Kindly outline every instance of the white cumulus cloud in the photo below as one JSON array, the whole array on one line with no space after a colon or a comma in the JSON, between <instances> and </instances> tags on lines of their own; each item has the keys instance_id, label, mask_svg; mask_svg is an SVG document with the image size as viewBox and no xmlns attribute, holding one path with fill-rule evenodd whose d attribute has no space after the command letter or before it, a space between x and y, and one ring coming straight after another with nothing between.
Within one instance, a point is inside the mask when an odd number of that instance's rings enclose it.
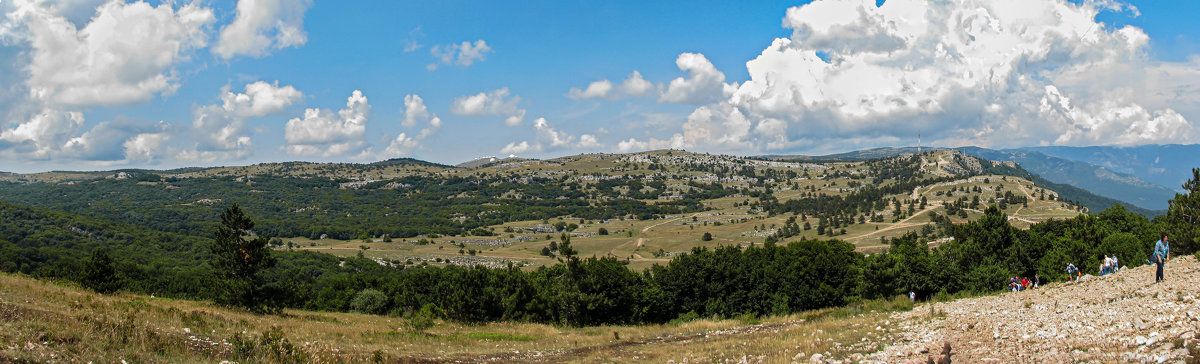
<instances>
[{"instance_id":1,"label":"white cumulus cloud","mask_svg":"<svg viewBox=\"0 0 1200 364\"><path fill-rule=\"evenodd\" d=\"M605 80L591 82L585 89L573 88L570 89L567 95L569 98L576 99L586 99L605 98L609 96L614 87L611 81Z\"/></svg>"},{"instance_id":2,"label":"white cumulus cloud","mask_svg":"<svg viewBox=\"0 0 1200 364\"><path fill-rule=\"evenodd\" d=\"M303 99L303 93L291 86L278 87L278 81L270 84L262 80L245 85L245 93L234 93L226 90L221 94L222 109L233 114L244 117L261 116L277 113Z\"/></svg>"},{"instance_id":3,"label":"white cumulus cloud","mask_svg":"<svg viewBox=\"0 0 1200 364\"><path fill-rule=\"evenodd\" d=\"M536 139L534 143L523 141L519 143L510 143L500 151L505 154L518 154L531 151L538 152L546 150L577 149L598 149L604 146L594 134L584 134L577 137L556 127L544 118L537 118L532 125Z\"/></svg>"},{"instance_id":4,"label":"white cumulus cloud","mask_svg":"<svg viewBox=\"0 0 1200 364\"><path fill-rule=\"evenodd\" d=\"M478 94L458 97L453 100L450 112L457 115L472 116L505 116L505 124L509 126L516 126L521 124L526 114L526 110L519 108L521 97L513 95L510 99L510 93L508 87L488 92L482 92Z\"/></svg>"},{"instance_id":5,"label":"white cumulus cloud","mask_svg":"<svg viewBox=\"0 0 1200 364\"><path fill-rule=\"evenodd\" d=\"M124 154L127 161L148 163L153 162L159 159L167 149L165 145L172 137L170 133L161 132L159 133L141 133L127 139L122 145L124 149Z\"/></svg>"},{"instance_id":6,"label":"white cumulus cloud","mask_svg":"<svg viewBox=\"0 0 1200 364\"><path fill-rule=\"evenodd\" d=\"M628 77L620 86L620 91L632 97L644 97L650 95L654 88L653 84L643 78L639 71L635 70Z\"/></svg>"},{"instance_id":7,"label":"white cumulus cloud","mask_svg":"<svg viewBox=\"0 0 1200 364\"><path fill-rule=\"evenodd\" d=\"M385 151L385 155L392 157L402 157L410 155L413 150L421 147L420 142L414 138L408 136L402 132L394 139L391 142Z\"/></svg>"},{"instance_id":8,"label":"white cumulus cloud","mask_svg":"<svg viewBox=\"0 0 1200 364\"><path fill-rule=\"evenodd\" d=\"M612 81L606 80L602 80L591 82L585 89L572 88L567 92L567 97L574 99L614 99L623 95L634 97L644 97L650 95L654 88L654 84L644 79L640 72L635 70L620 85L615 85Z\"/></svg>"},{"instance_id":9,"label":"white cumulus cloud","mask_svg":"<svg viewBox=\"0 0 1200 364\"><path fill-rule=\"evenodd\" d=\"M574 137L562 131L558 130L553 126L544 118L539 118L534 121L534 128L538 137L539 141L543 141L552 148L556 148L568 146L573 142Z\"/></svg>"},{"instance_id":10,"label":"white cumulus cloud","mask_svg":"<svg viewBox=\"0 0 1200 364\"><path fill-rule=\"evenodd\" d=\"M677 133L667 140L662 140L651 137L647 140L643 141L633 138L621 141L616 145L615 150L620 153L625 153L652 150L665 149L682 149L690 146L683 141L683 136Z\"/></svg>"},{"instance_id":11,"label":"white cumulus cloud","mask_svg":"<svg viewBox=\"0 0 1200 364\"><path fill-rule=\"evenodd\" d=\"M724 77L699 55L681 54L676 64L690 76L673 80L659 101L701 103L683 124L680 141L687 145L716 150L756 151L822 144L837 151L874 146L878 143L902 143L918 132L940 144L993 146L1176 143L1196 142L1197 127L1173 107L1196 108L1198 98L1151 92L1155 85L1175 85L1177 91L1195 87L1145 76L1157 72L1197 79L1200 62L1167 63L1147 61L1148 36L1132 25L1118 28L1095 21L1099 11L1136 11L1131 8L1087 1L1080 4L1059 0L929 2L917 0L890 0L877 7L874 0L820 0L787 10L783 24L793 32L790 38L777 38L758 57L746 63L750 79L738 85L723 83ZM622 145L635 150L645 143L631 138Z\"/></svg>"},{"instance_id":12,"label":"white cumulus cloud","mask_svg":"<svg viewBox=\"0 0 1200 364\"><path fill-rule=\"evenodd\" d=\"M532 151L539 151L542 149L540 147L532 145L526 141L522 141L519 143L511 142L501 149L502 154L516 155L521 154Z\"/></svg>"},{"instance_id":13,"label":"white cumulus cloud","mask_svg":"<svg viewBox=\"0 0 1200 364\"><path fill-rule=\"evenodd\" d=\"M186 150L182 152L181 159L192 161L208 161L241 159L251 155L253 144L247 128L248 118L280 113L303 99L303 93L289 85L281 87L276 83L258 81L245 85L244 92L232 92L227 85L223 88L220 97L221 103L193 108L193 121L191 133L195 140L194 150Z\"/></svg>"},{"instance_id":14,"label":"white cumulus cloud","mask_svg":"<svg viewBox=\"0 0 1200 364\"><path fill-rule=\"evenodd\" d=\"M448 65L452 64L464 67L470 66L478 61L484 61L487 54L492 52L492 48L482 39L473 43L465 41L459 44L437 45L431 48L431 53L437 61L426 66L429 71L436 70L441 65Z\"/></svg>"},{"instance_id":15,"label":"white cumulus cloud","mask_svg":"<svg viewBox=\"0 0 1200 364\"><path fill-rule=\"evenodd\" d=\"M229 59L241 55L256 57L265 56L272 50L304 45L307 41L307 35L303 26L304 13L312 4L311 0L239 0L236 9L236 18L221 30L218 44L212 48L213 53L224 59Z\"/></svg>"},{"instance_id":16,"label":"white cumulus cloud","mask_svg":"<svg viewBox=\"0 0 1200 364\"><path fill-rule=\"evenodd\" d=\"M129 118L119 117L115 120L102 122L80 136L72 138L63 145L63 156L89 161L122 161L131 159L146 162L152 161L160 156L163 151L163 142L171 136L166 133L168 126L165 122L151 123Z\"/></svg>"},{"instance_id":17,"label":"white cumulus cloud","mask_svg":"<svg viewBox=\"0 0 1200 364\"><path fill-rule=\"evenodd\" d=\"M598 138L592 134L580 134L580 140L577 146L582 149L595 149L603 147L603 144L599 142Z\"/></svg>"},{"instance_id":18,"label":"white cumulus cloud","mask_svg":"<svg viewBox=\"0 0 1200 364\"><path fill-rule=\"evenodd\" d=\"M410 156L413 151L423 147L421 141L436 133L442 127L442 120L435 114L429 112L422 98L414 93L405 96L404 102L405 106L404 112L405 116L401 123L404 128L413 128L420 124L425 126L414 136L410 136L408 132L403 132L393 139L385 150L385 157L393 158Z\"/></svg>"},{"instance_id":19,"label":"white cumulus cloud","mask_svg":"<svg viewBox=\"0 0 1200 364\"><path fill-rule=\"evenodd\" d=\"M333 111L316 108L306 109L303 117L290 119L285 126L285 138L288 144L284 149L291 155L321 155L325 157L343 155L353 152L363 151L365 145L363 138L371 107L367 99L360 90L354 90L351 96L347 99L346 106L335 114Z\"/></svg>"},{"instance_id":20,"label":"white cumulus cloud","mask_svg":"<svg viewBox=\"0 0 1200 364\"><path fill-rule=\"evenodd\" d=\"M0 132L0 150L16 155L36 159L47 159L51 157L63 147L67 141L79 132L84 126L84 115L79 112L66 112L50 109L44 109L27 120Z\"/></svg>"},{"instance_id":21,"label":"white cumulus cloud","mask_svg":"<svg viewBox=\"0 0 1200 364\"><path fill-rule=\"evenodd\" d=\"M668 102L690 104L703 104L716 101L726 96L736 86L724 84L725 75L714 66L703 54L695 53L681 53L676 60L676 64L679 69L688 73L688 77L679 77L670 82L666 90L660 97L660 102Z\"/></svg>"},{"instance_id":22,"label":"white cumulus cloud","mask_svg":"<svg viewBox=\"0 0 1200 364\"><path fill-rule=\"evenodd\" d=\"M142 2L111 1L99 6L90 20L80 29L58 12L58 6L40 1L15 1L5 23L0 29L0 39L7 44L28 46L30 58L25 70L29 76L26 82L31 99L56 108L123 104L147 100L156 95L171 95L179 86L172 67L186 57L188 51L206 46L207 40L204 28L215 20L212 10L193 4L182 5L177 11L168 3L155 6Z\"/></svg>"}]
</instances>

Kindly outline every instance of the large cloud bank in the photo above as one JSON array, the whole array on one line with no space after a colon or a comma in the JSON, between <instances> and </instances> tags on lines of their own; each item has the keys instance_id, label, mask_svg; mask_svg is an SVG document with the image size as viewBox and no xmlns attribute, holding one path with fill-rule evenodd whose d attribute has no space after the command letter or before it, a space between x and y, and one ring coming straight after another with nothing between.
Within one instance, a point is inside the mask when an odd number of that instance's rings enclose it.
<instances>
[{"instance_id":1,"label":"large cloud bank","mask_svg":"<svg viewBox=\"0 0 1200 364\"><path fill-rule=\"evenodd\" d=\"M1134 144L1195 142L1196 128L1175 107L1191 107L1151 91L1160 86L1198 80L1196 63L1170 64L1148 60L1148 36L1132 25L1118 28L1095 21L1099 11L1126 11L1136 14L1137 9L1113 3L1030 0L980 0L945 2L890 0L877 7L874 0L821 0L788 10L782 24L793 32L789 38L778 38L756 58L746 63L749 81L729 85L702 55L682 53L676 64L690 76L672 81L659 101L700 104L689 116L679 132L666 140L626 140L618 149L678 147L737 152L818 148L839 149L913 143L918 132L940 144L985 146ZM719 95L718 101L703 102Z\"/></svg>"}]
</instances>

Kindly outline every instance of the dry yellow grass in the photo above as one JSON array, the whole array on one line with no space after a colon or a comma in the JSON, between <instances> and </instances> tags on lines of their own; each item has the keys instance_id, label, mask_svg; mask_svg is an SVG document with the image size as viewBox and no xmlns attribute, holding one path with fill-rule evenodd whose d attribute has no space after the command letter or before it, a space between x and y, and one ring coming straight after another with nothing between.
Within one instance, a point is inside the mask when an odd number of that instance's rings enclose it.
<instances>
[{"instance_id":1,"label":"dry yellow grass","mask_svg":"<svg viewBox=\"0 0 1200 364\"><path fill-rule=\"evenodd\" d=\"M574 328L524 323L497 323L478 325L443 322L424 333L405 332L402 319L384 316L287 310L281 315L259 315L202 302L157 298L133 294L99 295L73 285L42 281L18 275L0 274L0 362L89 362L211 362L230 359L242 362L356 362L489 361L512 362L545 361L624 362L690 358L694 362L712 362L744 356L785 363L798 353L830 352L840 355L877 350L875 346L854 346L864 338L881 343L874 327L887 318L887 311L908 308L907 300L877 301L846 308L824 310L764 319L760 322L703 319L675 325L615 326Z\"/></svg>"},{"instance_id":2,"label":"dry yellow grass","mask_svg":"<svg viewBox=\"0 0 1200 364\"><path fill-rule=\"evenodd\" d=\"M579 219L564 217L543 220L510 222L490 227L499 237L439 237L431 239L436 244L422 245L406 244L422 238L395 239L391 244L377 240L368 244L359 240L341 241L328 239L313 241L302 238L287 238L306 249L347 257L363 253L366 257L405 262L411 259L416 264L442 265L435 258L445 259L458 255L459 248L445 243L504 238L514 242L518 236L530 239L505 246L487 246L467 244L465 250L475 249L479 257L497 258L501 265L510 260L530 270L559 263L556 259L540 255L541 249L558 240L559 233L534 233L522 230L546 223L552 224L561 222L581 225L575 233L593 233L604 227L610 235L573 237L571 242L582 257L614 257L628 261L629 267L637 271L669 262L674 253L688 252L697 247L761 244L792 215L786 214L773 216L745 205L756 200L746 197L725 197L703 201L712 210L647 220L619 219L583 222ZM916 193L929 199L927 208L894 223L890 206L883 210L884 222L849 225L845 233L832 237L816 234L817 218L810 216L807 221L814 227L786 240L809 239L839 239L855 244L860 252L876 252L888 246L879 239L888 239L919 231L931 222L930 213L947 216L944 206L961 197L979 195L983 204L1007 191L1029 198L1028 206L1010 203L1005 210L1014 226L1027 229L1031 224L1053 218L1071 218L1079 213L1063 207L1063 202L1036 199L1039 189L1026 179L989 175L919 187ZM844 194L851 180L840 178L833 180L797 180L802 190L813 185L821 194ZM981 210L967 210L968 218L950 217L955 224L980 218ZM775 192L782 199L800 197L801 190ZM852 170L863 166L850 163L836 165L835 169ZM891 196L903 201L912 200L912 192ZM701 241L705 232L712 233L712 241ZM979 187L983 193L970 193L962 190ZM944 195L952 188L958 189L952 197ZM537 166L536 168L566 168L561 166ZM368 246L370 250L362 251L359 246ZM1053 198L1054 191L1046 191Z\"/></svg>"}]
</instances>

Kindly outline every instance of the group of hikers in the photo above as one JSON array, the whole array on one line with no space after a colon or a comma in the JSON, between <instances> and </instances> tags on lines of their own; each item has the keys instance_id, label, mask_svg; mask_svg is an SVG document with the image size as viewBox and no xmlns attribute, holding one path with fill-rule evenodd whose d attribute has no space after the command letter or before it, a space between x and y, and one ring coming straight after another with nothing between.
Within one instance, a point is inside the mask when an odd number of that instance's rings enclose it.
<instances>
[{"instance_id":1,"label":"group of hikers","mask_svg":"<svg viewBox=\"0 0 1200 364\"><path fill-rule=\"evenodd\" d=\"M1013 292L1017 292L1022 291L1026 289L1033 288L1040 286L1040 275L1036 274L1033 280L1031 280L1027 277L1011 277L1008 285L1009 289Z\"/></svg>"},{"instance_id":2,"label":"group of hikers","mask_svg":"<svg viewBox=\"0 0 1200 364\"><path fill-rule=\"evenodd\" d=\"M1114 273L1122 269L1116 256L1111 256L1105 255L1099 267L1098 275L1101 276ZM1068 274L1068 279L1073 281L1082 278L1082 271L1071 263L1068 263L1064 271Z\"/></svg>"},{"instance_id":3,"label":"group of hikers","mask_svg":"<svg viewBox=\"0 0 1200 364\"><path fill-rule=\"evenodd\" d=\"M1150 257L1146 260L1148 264L1156 264L1155 283L1163 281L1163 272L1165 264L1170 261L1170 251L1168 235L1164 232L1156 243ZM1122 269L1117 257L1106 255L1099 268L1099 275L1102 276L1108 274L1114 273ZM1077 280L1082 278L1082 271L1071 263L1068 263L1065 269L1069 280ZM1010 279L1009 287L1014 291L1018 291L1019 289L1014 288L1017 278Z\"/></svg>"},{"instance_id":4,"label":"group of hikers","mask_svg":"<svg viewBox=\"0 0 1200 364\"><path fill-rule=\"evenodd\" d=\"M1106 255L1101 265L1100 266L1098 275L1102 276L1107 274L1114 273L1122 269L1119 264L1119 259L1115 256L1111 256Z\"/></svg>"}]
</instances>

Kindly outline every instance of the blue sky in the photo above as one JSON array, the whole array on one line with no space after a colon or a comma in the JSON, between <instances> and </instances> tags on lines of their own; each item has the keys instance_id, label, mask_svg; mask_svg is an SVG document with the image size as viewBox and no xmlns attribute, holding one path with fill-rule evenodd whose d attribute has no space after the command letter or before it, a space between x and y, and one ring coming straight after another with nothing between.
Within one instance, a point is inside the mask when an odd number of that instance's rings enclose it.
<instances>
[{"instance_id":1,"label":"blue sky","mask_svg":"<svg viewBox=\"0 0 1200 364\"><path fill-rule=\"evenodd\" d=\"M224 165L295 160L369 162L400 156L452 164L491 154L548 157L591 152L625 152L665 148L744 155L797 153L818 154L881 146L912 145L919 130L928 145L1008 147L1035 145L1129 145L1196 142L1199 136L1200 32L1188 16L1200 12L1198 2L1143 2L1028 0L928 4L914 0L782 2L491 1L386 2L277 0L143 2L83 0L0 0L0 170L17 172Z\"/></svg>"}]
</instances>

